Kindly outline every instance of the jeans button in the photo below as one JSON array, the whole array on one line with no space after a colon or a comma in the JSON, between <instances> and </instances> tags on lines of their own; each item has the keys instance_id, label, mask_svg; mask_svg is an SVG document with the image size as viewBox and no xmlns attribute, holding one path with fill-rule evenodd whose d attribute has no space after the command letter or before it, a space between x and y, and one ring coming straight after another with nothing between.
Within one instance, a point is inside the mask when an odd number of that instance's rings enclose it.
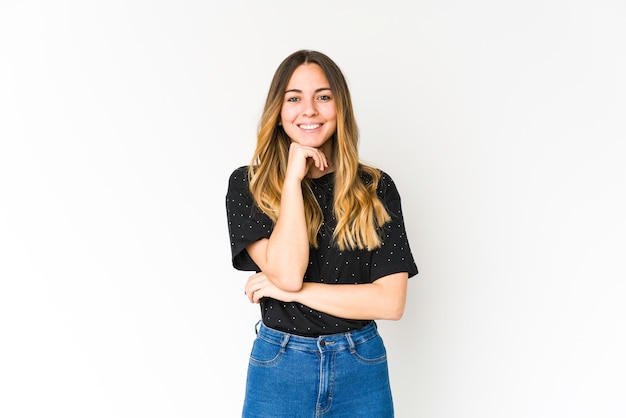
<instances>
[{"instance_id":1,"label":"jeans button","mask_svg":"<svg viewBox=\"0 0 626 418\"><path fill-rule=\"evenodd\" d=\"M324 340L320 340L319 344L321 348L325 347L326 344Z\"/></svg>"}]
</instances>

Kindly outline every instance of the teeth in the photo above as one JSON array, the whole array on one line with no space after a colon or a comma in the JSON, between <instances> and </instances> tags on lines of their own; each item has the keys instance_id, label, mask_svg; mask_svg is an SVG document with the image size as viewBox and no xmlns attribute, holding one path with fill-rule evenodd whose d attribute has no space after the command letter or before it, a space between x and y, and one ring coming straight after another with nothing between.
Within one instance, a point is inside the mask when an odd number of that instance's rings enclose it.
<instances>
[{"instance_id":1,"label":"teeth","mask_svg":"<svg viewBox=\"0 0 626 418\"><path fill-rule=\"evenodd\" d=\"M319 127L321 125L319 124L309 124L305 125L300 125L300 128L305 129L315 129Z\"/></svg>"}]
</instances>

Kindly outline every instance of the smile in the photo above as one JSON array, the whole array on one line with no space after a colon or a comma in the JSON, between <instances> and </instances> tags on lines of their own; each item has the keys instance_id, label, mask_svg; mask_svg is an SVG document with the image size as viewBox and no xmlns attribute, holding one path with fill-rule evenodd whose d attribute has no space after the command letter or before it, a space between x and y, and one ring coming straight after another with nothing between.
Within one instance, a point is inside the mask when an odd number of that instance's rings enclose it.
<instances>
[{"instance_id":1,"label":"smile","mask_svg":"<svg viewBox=\"0 0 626 418\"><path fill-rule=\"evenodd\" d=\"M299 128L307 130L312 130L317 128L321 126L321 124L317 123L319 124L303 124L299 125L298 124Z\"/></svg>"}]
</instances>

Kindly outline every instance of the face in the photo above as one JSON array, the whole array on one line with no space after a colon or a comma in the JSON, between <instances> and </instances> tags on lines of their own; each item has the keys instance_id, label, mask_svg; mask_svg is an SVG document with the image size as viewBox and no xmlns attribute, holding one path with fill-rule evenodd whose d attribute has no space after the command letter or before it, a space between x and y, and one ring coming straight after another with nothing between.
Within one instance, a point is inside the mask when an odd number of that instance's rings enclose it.
<instances>
[{"instance_id":1,"label":"face","mask_svg":"<svg viewBox=\"0 0 626 418\"><path fill-rule=\"evenodd\" d=\"M299 144L316 148L324 148L327 153L331 144L328 140L336 130L337 120L337 113L335 101L327 78L319 65L311 63L301 65L294 71L288 83L281 110L280 121L286 133L291 140Z\"/></svg>"}]
</instances>

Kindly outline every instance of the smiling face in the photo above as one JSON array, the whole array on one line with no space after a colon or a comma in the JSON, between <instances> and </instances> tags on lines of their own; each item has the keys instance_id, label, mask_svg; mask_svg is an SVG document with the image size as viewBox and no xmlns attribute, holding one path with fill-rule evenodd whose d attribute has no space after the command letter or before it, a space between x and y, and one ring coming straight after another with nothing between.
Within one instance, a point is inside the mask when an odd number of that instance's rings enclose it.
<instances>
[{"instance_id":1,"label":"smiling face","mask_svg":"<svg viewBox=\"0 0 626 418\"><path fill-rule=\"evenodd\" d=\"M332 145L329 139L335 133L337 125L337 109L328 79L319 65L312 63L299 65L293 73L290 78L286 89L280 115L280 122L285 132L291 140L299 144L316 148L321 148L329 158Z\"/></svg>"}]
</instances>

